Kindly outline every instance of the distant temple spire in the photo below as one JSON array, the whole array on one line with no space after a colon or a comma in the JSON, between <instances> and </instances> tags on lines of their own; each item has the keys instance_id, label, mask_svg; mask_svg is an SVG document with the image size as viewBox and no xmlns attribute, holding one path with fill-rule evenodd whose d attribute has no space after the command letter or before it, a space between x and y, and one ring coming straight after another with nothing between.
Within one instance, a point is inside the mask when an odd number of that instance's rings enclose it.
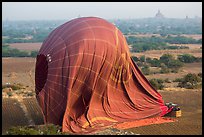
<instances>
[{"instance_id":1,"label":"distant temple spire","mask_svg":"<svg viewBox=\"0 0 204 137\"><path fill-rule=\"evenodd\" d=\"M164 16L160 11L159 9L157 13L155 16L155 18L164 18Z\"/></svg>"}]
</instances>

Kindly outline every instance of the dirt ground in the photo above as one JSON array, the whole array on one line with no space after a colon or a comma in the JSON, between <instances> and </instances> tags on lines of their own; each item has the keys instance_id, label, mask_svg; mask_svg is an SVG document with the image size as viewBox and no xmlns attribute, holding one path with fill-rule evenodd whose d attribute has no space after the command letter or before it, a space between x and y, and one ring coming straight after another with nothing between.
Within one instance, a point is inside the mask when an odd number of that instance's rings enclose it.
<instances>
[{"instance_id":1,"label":"dirt ground","mask_svg":"<svg viewBox=\"0 0 204 137\"><path fill-rule=\"evenodd\" d=\"M2 84L9 83L13 84L16 83L20 83L24 85L24 86L28 86L30 89L34 89L34 81L35 65L36 59L34 58L2 58Z\"/></svg>"},{"instance_id":2,"label":"dirt ground","mask_svg":"<svg viewBox=\"0 0 204 137\"><path fill-rule=\"evenodd\" d=\"M11 48L16 48L20 50L24 50L28 51L39 50L42 44L43 43L13 43L9 44Z\"/></svg>"},{"instance_id":3,"label":"dirt ground","mask_svg":"<svg viewBox=\"0 0 204 137\"><path fill-rule=\"evenodd\" d=\"M196 90L190 90L178 88L175 88L177 83L165 83L165 89L159 91L161 94L165 102L170 102L177 103L181 107L182 113L182 117L176 118L178 120L175 122L152 125L134 128L126 129L127 133L145 135L191 135L193 134L198 135L202 135L202 89ZM41 112L37 102L35 98L30 98L20 99L18 97L14 98L3 98L2 103L2 127L3 133L12 126L25 125L29 125L29 120L33 121L36 125L43 124L43 120ZM34 90L34 82L35 66L36 58L2 58L2 85L9 83L14 84L19 83L27 87L28 90ZM155 58L159 58L163 53L169 53L175 55L187 53L192 54L197 57L202 57L202 49L199 48L203 45L194 45L190 44L188 45L177 45L180 46L189 46L189 49L173 50L148 51L141 53L133 53L133 55L140 56L144 55L147 57ZM191 63L189 64L185 64L181 72L177 73L151 75L145 76L149 79L154 78L159 78L173 80L177 78L180 78L188 73L197 73L202 72L202 63ZM38 50L42 43L17 43L10 45L11 47L29 51L34 50ZM22 104L29 114L29 118L24 115ZM107 130L102 133L107 135L112 133L115 131ZM201 36L195 36L197 38Z\"/></svg>"},{"instance_id":4,"label":"dirt ground","mask_svg":"<svg viewBox=\"0 0 204 137\"><path fill-rule=\"evenodd\" d=\"M145 57L155 58L159 59L163 54L172 54L175 58L179 55L184 54L191 54L196 57L202 57L202 49L198 49L192 48L194 49L182 49L176 50L178 49L172 50L152 50L139 53L133 53L130 55L138 57L145 55Z\"/></svg>"},{"instance_id":5,"label":"dirt ground","mask_svg":"<svg viewBox=\"0 0 204 137\"><path fill-rule=\"evenodd\" d=\"M180 36L182 36L195 39L197 40L202 39L202 34L191 34L193 35L189 34L183 34Z\"/></svg>"},{"instance_id":6,"label":"dirt ground","mask_svg":"<svg viewBox=\"0 0 204 137\"><path fill-rule=\"evenodd\" d=\"M175 103L179 105L182 111L182 116L177 118L176 117L177 121L175 122L159 124L154 124L152 125L133 128L127 129L123 131L126 131L131 134L150 135L201 135L202 133L202 90L181 90L179 91L159 91L161 94L165 102L171 102ZM22 126L29 125L29 118L24 116L23 111L19 105L19 99L12 99L4 98L2 104L3 107L2 112L3 110L2 117L2 126L3 134L5 134L6 130L13 126L17 126L21 125ZM27 98L23 99L23 103L26 105L28 112L32 118L32 121L34 121L36 125L43 124L43 118L39 107L36 99L34 98L25 99ZM114 132L112 131L108 131L108 129L106 132ZM104 132L103 134L110 134ZM16 113L12 113L10 112L15 112Z\"/></svg>"},{"instance_id":7,"label":"dirt ground","mask_svg":"<svg viewBox=\"0 0 204 137\"><path fill-rule=\"evenodd\" d=\"M177 103L181 107L182 113L182 117L177 118L178 121L171 123L167 123L155 125L152 125L128 129L124 130L135 134L146 135L178 135L176 134L184 135L193 134L198 135L202 135L202 89L196 90L191 90L176 88L172 88L167 88L162 91L159 91L163 97L165 102L170 102ZM23 111L19 104L24 104L27 108L27 110L30 115L35 123L36 124L43 124L43 119L39 107L35 98L31 98L23 99L20 103L18 98L3 98L2 103L2 129L4 133L9 128L12 126L23 125L29 125L29 119L23 116ZM9 83L7 82L14 83L20 83L26 86L31 89L34 89L34 82L35 62L35 58L2 58L2 84ZM169 75L161 74L147 76L148 78L157 77L168 78L172 79L180 77L186 73L191 72L197 73L202 72L202 63L191 63L185 65L183 69L183 73L167 74Z\"/></svg>"},{"instance_id":8,"label":"dirt ground","mask_svg":"<svg viewBox=\"0 0 204 137\"><path fill-rule=\"evenodd\" d=\"M34 88L34 81L35 65L36 59L34 58L2 58L2 84L9 83L20 83L31 88ZM145 76L149 79L154 78L161 78L163 79L168 78L171 80L173 80L177 78L180 78L188 73L197 73L202 72L202 63L188 63L190 64L185 64L181 72L177 73L161 74L154 74Z\"/></svg>"},{"instance_id":9,"label":"dirt ground","mask_svg":"<svg viewBox=\"0 0 204 137\"><path fill-rule=\"evenodd\" d=\"M150 79L155 78L160 79L164 79L168 78L170 80L175 80L176 78L180 78L189 73L196 73L196 74L200 72L202 72L202 62L198 63L188 63L184 64L184 67L182 67L179 73L175 73L161 74L154 74L146 75L146 78Z\"/></svg>"},{"instance_id":10,"label":"dirt ground","mask_svg":"<svg viewBox=\"0 0 204 137\"><path fill-rule=\"evenodd\" d=\"M201 135L202 133L202 90L183 90L185 91L179 90L181 91L160 91L161 94L165 102L172 102L178 104L181 108L182 112L182 116L177 118L176 117L177 121L176 122L168 123L158 124L135 128L127 129L127 131L131 131L138 134L145 135Z\"/></svg>"},{"instance_id":11,"label":"dirt ground","mask_svg":"<svg viewBox=\"0 0 204 137\"><path fill-rule=\"evenodd\" d=\"M151 36L161 37L161 35L159 34L136 34L138 35L133 34L129 34L124 36L129 36L142 37L153 37ZM202 34L183 34L179 35L182 36L195 39L197 40L202 39ZM170 36L175 37L178 35L174 35L172 34Z\"/></svg>"}]
</instances>

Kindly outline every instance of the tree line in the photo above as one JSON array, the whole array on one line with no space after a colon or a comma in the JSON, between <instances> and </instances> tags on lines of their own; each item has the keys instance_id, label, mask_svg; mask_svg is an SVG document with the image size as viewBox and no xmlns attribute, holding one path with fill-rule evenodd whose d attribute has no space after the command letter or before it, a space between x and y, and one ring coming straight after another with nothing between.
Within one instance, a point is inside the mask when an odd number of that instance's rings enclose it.
<instances>
[{"instance_id":1,"label":"tree line","mask_svg":"<svg viewBox=\"0 0 204 137\"><path fill-rule=\"evenodd\" d=\"M126 39L129 45L131 44L142 43L163 43L178 44L202 44L202 39L197 40L195 39L182 36L173 36L169 35L166 37L158 37L154 36L150 37L142 37L130 36L126 36Z\"/></svg>"},{"instance_id":2,"label":"tree line","mask_svg":"<svg viewBox=\"0 0 204 137\"><path fill-rule=\"evenodd\" d=\"M177 87L189 89L195 89L202 88L202 73L194 74L196 73L189 73L185 75L181 78L178 78L172 81L174 82L178 82ZM159 90L157 89L161 90L165 87L164 84L165 82L170 83L172 82L168 79L169 78L162 80L164 79L160 79L152 78L154 79L150 79L149 81L152 86L157 90Z\"/></svg>"},{"instance_id":3,"label":"tree line","mask_svg":"<svg viewBox=\"0 0 204 137\"><path fill-rule=\"evenodd\" d=\"M19 50L14 48L10 48L9 45L2 45L2 57L36 57L38 53L38 51L31 51L31 52Z\"/></svg>"},{"instance_id":4,"label":"tree line","mask_svg":"<svg viewBox=\"0 0 204 137\"><path fill-rule=\"evenodd\" d=\"M132 58L137 64L137 65L141 67L141 72L142 70L143 74L148 75L152 73L150 70L150 67L157 67L161 68L159 72L162 73L176 73L184 66L184 62L185 63L202 62L202 57L196 57L190 54L186 54L178 55L176 59L172 54L164 54L158 59L156 58L152 58L154 59L147 57L146 59L145 55L142 56L138 58L139 57L133 56Z\"/></svg>"}]
</instances>

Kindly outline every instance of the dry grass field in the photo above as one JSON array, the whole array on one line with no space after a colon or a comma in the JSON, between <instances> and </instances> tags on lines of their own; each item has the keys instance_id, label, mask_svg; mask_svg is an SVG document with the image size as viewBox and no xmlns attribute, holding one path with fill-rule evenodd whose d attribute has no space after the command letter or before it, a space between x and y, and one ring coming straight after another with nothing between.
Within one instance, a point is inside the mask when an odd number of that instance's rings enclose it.
<instances>
[{"instance_id":1,"label":"dry grass field","mask_svg":"<svg viewBox=\"0 0 204 137\"><path fill-rule=\"evenodd\" d=\"M182 36L195 39L197 40L202 39L202 34L184 34L180 35Z\"/></svg>"},{"instance_id":2,"label":"dry grass field","mask_svg":"<svg viewBox=\"0 0 204 137\"><path fill-rule=\"evenodd\" d=\"M16 83L20 83L26 86L30 89L34 89L34 82L35 64L35 58L2 58L2 84L9 83L13 84Z\"/></svg>"},{"instance_id":3,"label":"dry grass field","mask_svg":"<svg viewBox=\"0 0 204 137\"><path fill-rule=\"evenodd\" d=\"M130 37L128 36L141 37L150 37L154 36L157 37L161 37L160 34L128 34L124 36Z\"/></svg>"},{"instance_id":4,"label":"dry grass field","mask_svg":"<svg viewBox=\"0 0 204 137\"><path fill-rule=\"evenodd\" d=\"M171 44L169 45L178 46L186 46L190 48L188 49L181 49L177 50L179 49L171 50L154 50L138 53L132 53L133 56L141 57L139 56L145 55L147 57L154 58L158 58L163 54L168 54L166 53L173 54L175 56L176 56L180 54L186 54L184 53L192 54L196 57L202 57L202 44ZM195 39L197 40L202 39L202 35L200 34L191 35L189 34L183 34L180 36L182 36ZM143 34L133 35L129 34L131 35L125 35L127 36L144 37L153 37L151 36L162 37L158 34ZM170 36L175 36L175 37L178 35L172 35Z\"/></svg>"},{"instance_id":5,"label":"dry grass field","mask_svg":"<svg viewBox=\"0 0 204 137\"><path fill-rule=\"evenodd\" d=\"M147 135L162 135L160 134L169 135L174 135L178 134L185 135L191 134L200 135L202 134L202 89L191 90L176 88L176 83L167 83L164 90L158 90L162 95L165 102L173 102L179 104L181 108L182 112L182 117L178 118L176 122L153 125L128 129L125 131L130 131L136 134ZM5 135L5 131L9 128L13 126L24 125L30 125L30 120L36 124L43 124L43 118L39 107L35 97L29 98L21 98L17 96L2 98L2 130ZM2 58L2 86L6 83L19 83L25 86L27 90L34 90L34 86L35 66L36 58ZM191 49L173 50L149 51L142 53L133 53L133 55L139 56L144 55L152 58L154 57L159 58L163 53L168 53L176 55L186 53L192 54L197 57L202 57L202 49L196 47L201 45L188 45ZM180 73L158 74L151 75L145 76L149 79L154 78L161 78L163 79L168 78L173 81L176 78L180 78L188 73L198 73L202 72L202 63L188 63L190 64L185 64ZM39 49L41 43L37 43L39 47L35 47L33 43L27 47L23 44L25 47L21 47L15 44L10 44L15 48L17 47L26 50L30 50ZM24 113L28 113L27 115Z\"/></svg>"},{"instance_id":6,"label":"dry grass field","mask_svg":"<svg viewBox=\"0 0 204 137\"><path fill-rule=\"evenodd\" d=\"M161 94L165 102L173 102L179 104L181 108L182 112L182 116L177 118L176 117L177 121L176 122L159 124L146 126L128 129L127 131L131 131L138 134L145 135L201 135L202 133L202 90L181 90L177 91L173 90L174 91L160 91Z\"/></svg>"},{"instance_id":7,"label":"dry grass field","mask_svg":"<svg viewBox=\"0 0 204 137\"><path fill-rule=\"evenodd\" d=\"M175 73L161 74L153 74L145 76L149 79L152 78L159 78L164 79L169 78L167 79L173 80L177 78L183 77L185 75L189 73L197 73L202 72L202 63L190 63L188 64L184 64L184 67L182 67L180 72L179 73Z\"/></svg>"},{"instance_id":8,"label":"dry grass field","mask_svg":"<svg viewBox=\"0 0 204 137\"><path fill-rule=\"evenodd\" d=\"M128 34L124 36L129 36L142 37L150 37L154 36L157 37L161 37L161 35L159 34ZM192 38L197 40L202 39L202 34L182 34L179 36L183 36L188 38ZM172 34L170 36L175 37L178 35L174 35Z\"/></svg>"},{"instance_id":9,"label":"dry grass field","mask_svg":"<svg viewBox=\"0 0 204 137\"><path fill-rule=\"evenodd\" d=\"M16 49L28 51L39 50L42 44L43 43L11 43L13 44L9 44L11 48L16 48Z\"/></svg>"},{"instance_id":10,"label":"dry grass field","mask_svg":"<svg viewBox=\"0 0 204 137\"><path fill-rule=\"evenodd\" d=\"M152 125L133 128L128 129L124 130L127 131L131 132L135 134L146 135L201 135L202 133L202 90L182 90L176 91L177 90L168 91L164 91L166 90L162 91L159 91L161 94L165 102L173 102L178 104L181 108L182 112L182 116L178 118L176 118L176 122L167 123ZM22 126L29 125L29 120L33 119L32 120L36 125L40 125L43 124L43 117L39 107L35 98L28 98L23 99L23 103L25 104L28 111L29 115L31 115L31 119L25 116L23 109L21 108L19 103L17 99L13 98L13 99L9 98L5 98L4 97L2 107L3 105L2 122L2 130L4 135L6 131L7 130L13 126L17 126L21 125ZM11 112L16 112L14 113L9 113Z\"/></svg>"},{"instance_id":11,"label":"dry grass field","mask_svg":"<svg viewBox=\"0 0 204 137\"><path fill-rule=\"evenodd\" d=\"M192 48L194 49L184 49L168 50L153 50L137 53L133 53L130 55L138 57L145 55L145 57L155 58L159 59L163 54L171 54L176 57L181 54L191 54L196 57L202 57L202 49L198 49Z\"/></svg>"}]
</instances>

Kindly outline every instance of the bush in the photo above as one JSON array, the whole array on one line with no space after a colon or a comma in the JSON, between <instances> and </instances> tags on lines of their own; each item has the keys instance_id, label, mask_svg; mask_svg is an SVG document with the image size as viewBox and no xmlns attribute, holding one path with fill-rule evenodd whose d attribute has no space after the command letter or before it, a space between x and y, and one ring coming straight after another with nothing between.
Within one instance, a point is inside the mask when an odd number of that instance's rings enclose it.
<instances>
[{"instance_id":1,"label":"bush","mask_svg":"<svg viewBox=\"0 0 204 137\"><path fill-rule=\"evenodd\" d=\"M136 56L132 56L132 59L136 62L140 61L139 60Z\"/></svg>"},{"instance_id":2,"label":"bush","mask_svg":"<svg viewBox=\"0 0 204 137\"><path fill-rule=\"evenodd\" d=\"M148 58L147 62L150 63L152 67L160 67L161 65L160 59L159 61L157 58L155 58L151 60L149 59Z\"/></svg>"},{"instance_id":3,"label":"bush","mask_svg":"<svg viewBox=\"0 0 204 137\"><path fill-rule=\"evenodd\" d=\"M29 92L28 91L27 96L33 96L35 94L33 92Z\"/></svg>"},{"instance_id":4,"label":"bush","mask_svg":"<svg viewBox=\"0 0 204 137\"><path fill-rule=\"evenodd\" d=\"M188 75L185 75L181 82L178 83L178 87L186 88L189 89L193 89L201 87L200 85L203 83L200 83L202 80L198 75L190 73L186 74Z\"/></svg>"},{"instance_id":5,"label":"bush","mask_svg":"<svg viewBox=\"0 0 204 137\"><path fill-rule=\"evenodd\" d=\"M165 73L169 73L170 71L170 69L163 63L162 62L161 67L160 73L164 74Z\"/></svg>"},{"instance_id":6,"label":"bush","mask_svg":"<svg viewBox=\"0 0 204 137\"><path fill-rule=\"evenodd\" d=\"M161 71L159 72L164 73L168 73L170 72L177 73L181 67L183 67L184 64L180 61L175 59L174 60L174 56L170 54L163 54L160 58L160 63L162 63L161 66Z\"/></svg>"},{"instance_id":7,"label":"bush","mask_svg":"<svg viewBox=\"0 0 204 137\"><path fill-rule=\"evenodd\" d=\"M178 72L179 68L183 67L184 64L178 60L170 60L168 63L167 67L171 69L174 69L172 70Z\"/></svg>"},{"instance_id":8,"label":"bush","mask_svg":"<svg viewBox=\"0 0 204 137\"><path fill-rule=\"evenodd\" d=\"M176 78L176 79L172 81L174 82L182 82L183 80L183 78Z\"/></svg>"},{"instance_id":9,"label":"bush","mask_svg":"<svg viewBox=\"0 0 204 137\"><path fill-rule=\"evenodd\" d=\"M10 48L10 46L8 45L2 45L2 57L36 57L38 53L38 51L31 51L31 53L30 53L26 51L19 50L14 48Z\"/></svg>"},{"instance_id":10,"label":"bush","mask_svg":"<svg viewBox=\"0 0 204 137\"><path fill-rule=\"evenodd\" d=\"M38 51L31 51L30 57L36 57L38 53Z\"/></svg>"},{"instance_id":11,"label":"bush","mask_svg":"<svg viewBox=\"0 0 204 137\"><path fill-rule=\"evenodd\" d=\"M202 77L202 73L201 72L197 74L201 79Z\"/></svg>"},{"instance_id":12,"label":"bush","mask_svg":"<svg viewBox=\"0 0 204 137\"><path fill-rule=\"evenodd\" d=\"M17 90L22 89L24 88L18 85L11 85L10 87L14 90Z\"/></svg>"},{"instance_id":13,"label":"bush","mask_svg":"<svg viewBox=\"0 0 204 137\"><path fill-rule=\"evenodd\" d=\"M13 92L12 91L8 91L10 92L7 92L7 94L9 97L13 96Z\"/></svg>"},{"instance_id":14,"label":"bush","mask_svg":"<svg viewBox=\"0 0 204 137\"><path fill-rule=\"evenodd\" d=\"M145 66L143 62L137 62L137 66L142 67L144 67Z\"/></svg>"},{"instance_id":15,"label":"bush","mask_svg":"<svg viewBox=\"0 0 204 137\"><path fill-rule=\"evenodd\" d=\"M28 57L29 56L28 52L25 51L21 51L17 49L8 48L4 49L3 47L2 52L2 57Z\"/></svg>"},{"instance_id":16,"label":"bush","mask_svg":"<svg viewBox=\"0 0 204 137\"><path fill-rule=\"evenodd\" d=\"M185 63L191 63L195 62L196 58L192 55L188 54L184 54L182 55L178 55L178 60Z\"/></svg>"},{"instance_id":17,"label":"bush","mask_svg":"<svg viewBox=\"0 0 204 137\"><path fill-rule=\"evenodd\" d=\"M145 55L141 56L139 60L141 61L139 62L145 62L146 60Z\"/></svg>"},{"instance_id":18,"label":"bush","mask_svg":"<svg viewBox=\"0 0 204 137\"><path fill-rule=\"evenodd\" d=\"M6 85L2 85L2 89L7 88L12 88L12 90L15 90L24 89L23 85L19 84L10 84Z\"/></svg>"},{"instance_id":19,"label":"bush","mask_svg":"<svg viewBox=\"0 0 204 137\"><path fill-rule=\"evenodd\" d=\"M174 59L173 55L169 54L163 54L160 58L160 62L166 64L164 65L168 66L168 63L173 60L174 60Z\"/></svg>"},{"instance_id":20,"label":"bush","mask_svg":"<svg viewBox=\"0 0 204 137\"><path fill-rule=\"evenodd\" d=\"M189 63L198 62L202 62L202 57L196 57L190 54L185 54L181 55L178 55L178 60L185 63Z\"/></svg>"},{"instance_id":21,"label":"bush","mask_svg":"<svg viewBox=\"0 0 204 137\"><path fill-rule=\"evenodd\" d=\"M149 57L147 57L146 60L147 63L151 62L153 60Z\"/></svg>"},{"instance_id":22,"label":"bush","mask_svg":"<svg viewBox=\"0 0 204 137\"><path fill-rule=\"evenodd\" d=\"M170 83L172 82L168 79L170 78L166 78L164 81L164 82L169 83Z\"/></svg>"},{"instance_id":23,"label":"bush","mask_svg":"<svg viewBox=\"0 0 204 137\"><path fill-rule=\"evenodd\" d=\"M149 75L150 74L150 70L149 66L144 66L144 68L143 66L141 70L144 75Z\"/></svg>"},{"instance_id":24,"label":"bush","mask_svg":"<svg viewBox=\"0 0 204 137\"><path fill-rule=\"evenodd\" d=\"M187 46L179 46L179 49L189 49L189 47Z\"/></svg>"},{"instance_id":25,"label":"bush","mask_svg":"<svg viewBox=\"0 0 204 137\"><path fill-rule=\"evenodd\" d=\"M63 133L59 130L61 130L61 127L56 125L50 124L49 125L37 126L19 126L10 128L6 133L6 135L62 135L65 134L63 135L67 134L68 136L68 133Z\"/></svg>"},{"instance_id":26,"label":"bush","mask_svg":"<svg viewBox=\"0 0 204 137\"><path fill-rule=\"evenodd\" d=\"M195 57L195 62L202 62L202 57Z\"/></svg>"},{"instance_id":27,"label":"bush","mask_svg":"<svg viewBox=\"0 0 204 137\"><path fill-rule=\"evenodd\" d=\"M173 68L172 70L171 68L171 73L178 73L179 71L179 69L177 68Z\"/></svg>"},{"instance_id":28,"label":"bush","mask_svg":"<svg viewBox=\"0 0 204 137\"><path fill-rule=\"evenodd\" d=\"M154 78L149 81L152 86L157 90L160 89L160 90L164 88L163 82L165 82L161 79L156 79Z\"/></svg>"}]
</instances>

